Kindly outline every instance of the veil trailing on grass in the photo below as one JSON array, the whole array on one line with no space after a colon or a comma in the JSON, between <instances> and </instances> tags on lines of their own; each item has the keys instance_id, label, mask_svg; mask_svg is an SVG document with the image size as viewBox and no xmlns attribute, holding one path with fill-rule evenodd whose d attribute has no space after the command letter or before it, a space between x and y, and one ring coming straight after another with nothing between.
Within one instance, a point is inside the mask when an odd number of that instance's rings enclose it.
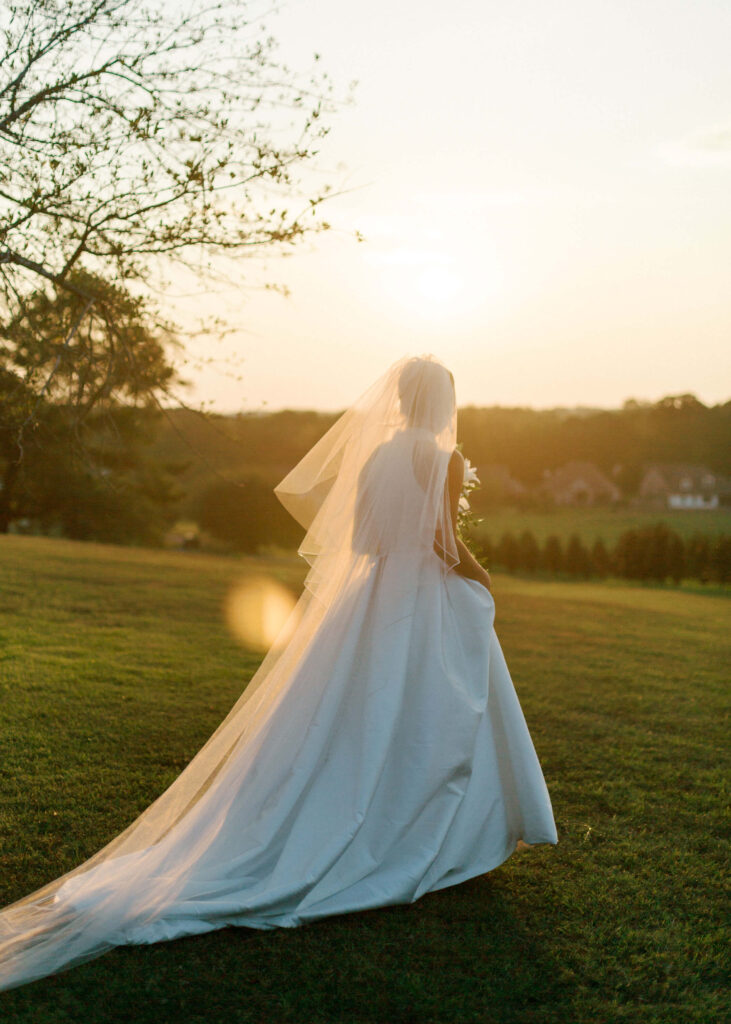
<instances>
[{"instance_id":1,"label":"veil trailing on grass","mask_svg":"<svg viewBox=\"0 0 731 1024\"><path fill-rule=\"evenodd\" d=\"M456 442L456 406L452 376L434 357L399 360L344 414L275 489L278 498L307 531L299 551L310 565L305 591L280 635L230 713L174 782L123 831L84 863L0 911L0 988L11 988L89 960L117 945L133 942L135 931L164 916L225 823L238 787L264 784L258 775L262 751L270 753L273 734L282 759L288 759L303 726L283 703L308 676L299 672L318 637L335 616L346 616L365 580L376 570L386 579L389 598L375 621L364 627L379 631L408 614L419 588L424 564L437 565L444 576L458 561L446 489L447 467ZM276 734L270 727L281 706Z\"/></svg>"}]
</instances>

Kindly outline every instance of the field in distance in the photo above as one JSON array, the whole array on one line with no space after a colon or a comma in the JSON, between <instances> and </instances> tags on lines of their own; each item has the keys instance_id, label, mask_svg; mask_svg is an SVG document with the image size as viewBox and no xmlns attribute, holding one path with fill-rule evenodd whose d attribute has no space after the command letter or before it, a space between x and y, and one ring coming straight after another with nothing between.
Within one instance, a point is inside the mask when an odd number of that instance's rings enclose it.
<instances>
[{"instance_id":1,"label":"field in distance","mask_svg":"<svg viewBox=\"0 0 731 1024\"><path fill-rule=\"evenodd\" d=\"M588 547L599 537L608 545L613 545L624 531L663 522L686 539L697 533L713 536L731 533L731 508L700 510L635 510L626 508L596 507L558 507L542 510L535 510L506 506L475 514L481 522L472 527L476 535L486 534L496 544L504 532L511 531L517 536L524 530L530 530L540 545L552 533L566 541L575 532Z\"/></svg>"}]
</instances>

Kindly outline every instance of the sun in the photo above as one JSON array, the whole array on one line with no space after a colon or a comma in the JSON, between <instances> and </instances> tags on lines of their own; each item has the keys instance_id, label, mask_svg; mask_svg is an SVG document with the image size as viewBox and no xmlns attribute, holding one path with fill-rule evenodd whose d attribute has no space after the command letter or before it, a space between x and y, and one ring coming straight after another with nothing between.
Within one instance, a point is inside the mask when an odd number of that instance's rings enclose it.
<instances>
[{"instance_id":1,"label":"sun","mask_svg":"<svg viewBox=\"0 0 731 1024\"><path fill-rule=\"evenodd\" d=\"M440 247L436 246L425 247L399 246L370 253L367 258L376 267L379 293L386 296L410 319L421 317L431 322L441 322L446 318L474 316L476 310L493 300L499 291L502 276L496 255L483 239L478 252L467 244Z\"/></svg>"},{"instance_id":2,"label":"sun","mask_svg":"<svg viewBox=\"0 0 731 1024\"><path fill-rule=\"evenodd\" d=\"M463 290L464 282L461 276L455 271L448 267L442 266L431 266L421 271L417 277L417 289L421 298L430 303L441 305L451 302Z\"/></svg>"}]
</instances>

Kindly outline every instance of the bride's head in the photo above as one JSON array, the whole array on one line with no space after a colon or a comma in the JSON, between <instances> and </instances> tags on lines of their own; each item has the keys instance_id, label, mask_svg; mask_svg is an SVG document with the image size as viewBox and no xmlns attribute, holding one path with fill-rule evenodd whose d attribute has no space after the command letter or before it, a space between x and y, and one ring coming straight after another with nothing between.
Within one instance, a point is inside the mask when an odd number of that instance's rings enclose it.
<instances>
[{"instance_id":1,"label":"bride's head","mask_svg":"<svg viewBox=\"0 0 731 1024\"><path fill-rule=\"evenodd\" d=\"M403 367L399 377L398 388L401 411L408 426L425 429L437 435L447 426L454 414L456 401L453 375L439 362L432 358L416 357L409 360Z\"/></svg>"}]
</instances>

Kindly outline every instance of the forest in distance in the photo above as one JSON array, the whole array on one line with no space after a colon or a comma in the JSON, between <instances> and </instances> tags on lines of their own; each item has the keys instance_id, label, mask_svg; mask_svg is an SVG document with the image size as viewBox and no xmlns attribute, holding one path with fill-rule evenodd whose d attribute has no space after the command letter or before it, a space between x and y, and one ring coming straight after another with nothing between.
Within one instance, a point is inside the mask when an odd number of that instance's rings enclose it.
<instances>
[{"instance_id":1,"label":"forest in distance","mask_svg":"<svg viewBox=\"0 0 731 1024\"><path fill-rule=\"evenodd\" d=\"M660 511L656 500L651 508L638 492L648 465L667 462L707 467L723 482L730 470L731 403L708 408L691 395L670 396L654 404L628 401L621 410L541 410L499 407L463 407L459 412L459 442L465 454L482 474L482 485L469 495L473 513L465 537L484 563L504 570L583 578L615 575L626 578L680 581L684 578L724 584L731 581L731 508L670 514L671 523L650 521ZM181 459L184 443L192 444L202 457L190 459L182 475L187 495L181 506L181 515L230 549L252 552L271 546L295 548L301 539L301 532L276 499L271 489L336 420L337 414L287 410L274 413L219 416L209 421L180 408L162 426L157 448L163 458ZM541 486L546 475L567 461L594 467L611 481L613 500L599 494L593 508L562 508L556 518L556 496ZM497 462L516 488L507 495L500 480L483 471ZM596 536L585 541L586 529L576 529L590 521Z\"/></svg>"},{"instance_id":2,"label":"forest in distance","mask_svg":"<svg viewBox=\"0 0 731 1024\"><path fill-rule=\"evenodd\" d=\"M628 499L636 494L645 465L656 462L703 464L719 475L731 476L731 401L708 407L691 394L665 397L654 404L627 400L619 410L558 410L500 406L460 408L458 415L458 440L465 455L477 469L488 464L503 464L517 481L529 487L539 482L545 470L554 469L569 460L587 460L611 476ZM188 495L188 509L202 482L220 474L232 479L253 474L275 485L335 421L340 414L293 410L275 412L201 416L197 411L180 408L167 410L152 450L162 459L188 463L180 479ZM484 486L473 494L477 508L487 498Z\"/></svg>"},{"instance_id":3,"label":"forest in distance","mask_svg":"<svg viewBox=\"0 0 731 1024\"><path fill-rule=\"evenodd\" d=\"M479 473L495 463L505 468L525 492L512 498L515 504L541 507L547 500L535 492L545 473L571 460L588 461L613 480L626 503L635 500L645 466L654 463L683 463L704 465L722 478L731 475L731 402L708 407L692 395L668 396L656 403L641 403L631 400L618 410L540 410L522 407L462 407L458 415L458 443ZM187 515L196 512L205 484L224 480L241 482L253 478L273 487L337 419L338 414L296 410L203 417L191 409L168 409L152 449L160 459L185 464L180 480L186 494L180 509ZM484 479L471 498L476 511L501 505L501 498Z\"/></svg>"},{"instance_id":4,"label":"forest in distance","mask_svg":"<svg viewBox=\"0 0 731 1024\"><path fill-rule=\"evenodd\" d=\"M501 406L460 408L458 419L458 443L481 477L481 486L470 495L475 522L469 539L489 564L511 570L579 575L629 574L637 551L652 548L656 576L691 574L700 580L725 580L731 509L726 492L716 510L675 512L643 503L640 488L648 466L670 463L705 468L722 484L731 477L731 401L710 407L688 393L651 403L629 400L619 409L539 409ZM73 538L153 546L168 545L178 523L186 525L177 542L211 550L254 553L265 548L296 549L303 533L273 495L273 488L337 419L338 413L298 410L223 415L181 408L127 410L122 450L115 450L115 432L100 432L96 449L88 444L84 461L75 460L69 448L52 443L29 449L16 492L16 517L10 532L45 533ZM610 491L589 495L585 507L562 507L544 485L547 474L559 474L566 463L589 466ZM666 537L656 530L651 543L634 536L623 538L620 554L615 552L621 533L657 526L649 512L679 528Z\"/></svg>"}]
</instances>

